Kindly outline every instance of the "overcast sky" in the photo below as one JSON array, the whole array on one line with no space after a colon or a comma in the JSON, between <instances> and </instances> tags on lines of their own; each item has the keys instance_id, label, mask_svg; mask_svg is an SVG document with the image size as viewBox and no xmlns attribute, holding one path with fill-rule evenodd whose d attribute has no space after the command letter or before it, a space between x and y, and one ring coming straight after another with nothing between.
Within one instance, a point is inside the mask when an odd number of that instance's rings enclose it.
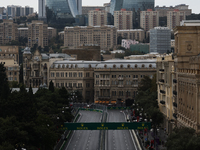
<instances>
[{"instance_id":1,"label":"overcast sky","mask_svg":"<svg viewBox=\"0 0 200 150\"><path fill-rule=\"evenodd\" d=\"M199 7L200 5L200 0L155 0L155 6L159 5L160 6L164 6L162 5L169 6L173 5L172 6L180 4L185 4L189 5L189 8L193 10L191 11L194 13L198 13L199 15L200 11ZM27 5L33 7L34 7L34 11L38 11L38 0L7 0L0 0L0 7L4 6L4 7L8 5L19 5L23 6ZM107 3L111 1L109 0L82 0L83 6L103 6L103 3Z\"/></svg>"}]
</instances>

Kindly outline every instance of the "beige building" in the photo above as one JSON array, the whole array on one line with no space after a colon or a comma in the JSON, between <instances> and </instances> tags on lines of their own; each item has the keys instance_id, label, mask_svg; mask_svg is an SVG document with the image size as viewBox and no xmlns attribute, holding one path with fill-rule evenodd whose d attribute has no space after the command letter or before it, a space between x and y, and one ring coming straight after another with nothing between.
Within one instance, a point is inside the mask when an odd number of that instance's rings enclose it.
<instances>
[{"instance_id":1,"label":"beige building","mask_svg":"<svg viewBox=\"0 0 200 150\"><path fill-rule=\"evenodd\" d=\"M55 61L51 66L49 72L50 73L49 80L53 82L55 87L59 88L61 87L65 87L69 92L78 91L82 94L83 98L82 102L93 102L94 100L94 67L101 62L95 61Z\"/></svg>"},{"instance_id":2,"label":"beige building","mask_svg":"<svg viewBox=\"0 0 200 150\"><path fill-rule=\"evenodd\" d=\"M133 12L131 11L126 11L126 9L122 9L119 11L114 11L114 26L119 30L129 29L133 29Z\"/></svg>"},{"instance_id":3,"label":"beige building","mask_svg":"<svg viewBox=\"0 0 200 150\"><path fill-rule=\"evenodd\" d=\"M166 17L167 16L167 12L170 11L174 11L172 10L177 9L181 11L184 11L186 16L188 16L192 14L192 9L189 9L189 5L181 4L180 5L176 5L175 7L172 6L168 7L164 6L162 7L156 6L155 9L157 11L159 11L159 17Z\"/></svg>"},{"instance_id":4,"label":"beige building","mask_svg":"<svg viewBox=\"0 0 200 150\"><path fill-rule=\"evenodd\" d=\"M9 43L14 40L15 41L19 40L18 39L18 35L17 24L12 22L14 21L12 20L3 20L3 23L0 23L0 45L3 45Z\"/></svg>"},{"instance_id":5,"label":"beige building","mask_svg":"<svg viewBox=\"0 0 200 150\"><path fill-rule=\"evenodd\" d=\"M180 11L177 9L173 10L175 11L168 11L167 14L167 27L170 29L172 29L176 27L176 26L180 26L180 23L181 21L186 19L186 16L184 11Z\"/></svg>"},{"instance_id":6,"label":"beige building","mask_svg":"<svg viewBox=\"0 0 200 150\"><path fill-rule=\"evenodd\" d=\"M36 45L37 43L37 45L42 47L43 48L46 46L48 46L48 25L43 23L43 21L33 20L31 24L28 25L28 45L29 47L33 47L35 43Z\"/></svg>"},{"instance_id":7,"label":"beige building","mask_svg":"<svg viewBox=\"0 0 200 150\"><path fill-rule=\"evenodd\" d=\"M123 39L127 39L136 40L140 42L144 42L143 41L145 38L145 31L141 29L131 29L129 30L117 30L117 37L121 36Z\"/></svg>"},{"instance_id":8,"label":"beige building","mask_svg":"<svg viewBox=\"0 0 200 150\"><path fill-rule=\"evenodd\" d=\"M46 28L48 29L48 40L52 39L52 38L57 36L57 29L50 27Z\"/></svg>"},{"instance_id":9,"label":"beige building","mask_svg":"<svg viewBox=\"0 0 200 150\"><path fill-rule=\"evenodd\" d=\"M174 108L174 105L175 106L173 94L174 86L173 79L175 78L174 69L174 59L173 54L168 54L170 55L166 55L158 57L157 58L156 67L157 65L157 81L158 99L158 103L160 110L164 115L164 119L163 128L166 128L167 133L171 133L173 128L175 127L175 122L176 120L173 115L175 111L173 110L177 108Z\"/></svg>"},{"instance_id":10,"label":"beige building","mask_svg":"<svg viewBox=\"0 0 200 150\"><path fill-rule=\"evenodd\" d=\"M6 68L6 74L8 78L8 81L15 81L19 83L19 50L18 46L0 46L0 63L4 63L4 65Z\"/></svg>"},{"instance_id":11,"label":"beige building","mask_svg":"<svg viewBox=\"0 0 200 150\"><path fill-rule=\"evenodd\" d=\"M24 37L28 38L28 28L18 28L18 36L21 37L26 38Z\"/></svg>"},{"instance_id":12,"label":"beige building","mask_svg":"<svg viewBox=\"0 0 200 150\"><path fill-rule=\"evenodd\" d=\"M102 27L97 26L91 27L92 26L70 27L65 27L64 32L64 47L73 48L75 48L81 45L91 45L100 46L101 49L105 50L109 50L110 48L114 48L117 44L117 30L114 26L110 26L106 25L108 26L100 26Z\"/></svg>"},{"instance_id":13,"label":"beige building","mask_svg":"<svg viewBox=\"0 0 200 150\"><path fill-rule=\"evenodd\" d=\"M177 80L176 87L174 90L174 101L177 102L177 111L175 115L177 118L177 125L180 126L185 126L193 128L199 133L200 131L200 108L199 104L200 96L199 98L200 88L199 81L200 83L200 78L199 74L200 74L199 66L200 62L199 55L200 51L199 47L200 47L199 41L200 37L199 33L200 31L200 26L179 26L174 29L175 39L175 54L174 58L175 62L176 80Z\"/></svg>"},{"instance_id":14,"label":"beige building","mask_svg":"<svg viewBox=\"0 0 200 150\"><path fill-rule=\"evenodd\" d=\"M149 30L154 28L155 27L159 26L159 12L157 11L152 11L152 9L148 9L147 11L141 11L140 14L140 27L144 29L145 31L149 31Z\"/></svg>"},{"instance_id":15,"label":"beige building","mask_svg":"<svg viewBox=\"0 0 200 150\"><path fill-rule=\"evenodd\" d=\"M88 16L88 25L91 26L100 26L107 25L108 21L108 12L107 12L104 10L98 9L93 10L89 11Z\"/></svg>"},{"instance_id":16,"label":"beige building","mask_svg":"<svg viewBox=\"0 0 200 150\"><path fill-rule=\"evenodd\" d=\"M156 60L154 59L152 60L110 60L103 62L102 62L95 67L94 72L94 93L95 91L94 97L95 103L97 103L110 104L108 103L114 104L118 103L119 104L127 99L134 99L137 93L138 84L144 76L148 76L152 78L155 73L156 75Z\"/></svg>"},{"instance_id":17,"label":"beige building","mask_svg":"<svg viewBox=\"0 0 200 150\"><path fill-rule=\"evenodd\" d=\"M89 11L97 9L105 10L105 7L101 6L82 6L82 15L85 15L89 13Z\"/></svg>"},{"instance_id":18,"label":"beige building","mask_svg":"<svg viewBox=\"0 0 200 150\"><path fill-rule=\"evenodd\" d=\"M0 46L0 59L13 59L16 64L19 64L19 47L17 46Z\"/></svg>"}]
</instances>

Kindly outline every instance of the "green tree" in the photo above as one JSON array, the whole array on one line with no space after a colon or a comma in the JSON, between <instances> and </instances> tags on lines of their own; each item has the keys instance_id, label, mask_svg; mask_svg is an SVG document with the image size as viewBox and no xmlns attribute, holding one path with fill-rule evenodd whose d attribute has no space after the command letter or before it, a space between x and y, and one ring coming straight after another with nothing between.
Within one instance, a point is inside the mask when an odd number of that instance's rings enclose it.
<instances>
[{"instance_id":1,"label":"green tree","mask_svg":"<svg viewBox=\"0 0 200 150\"><path fill-rule=\"evenodd\" d=\"M52 92L54 92L54 85L51 79L49 86L49 90Z\"/></svg>"},{"instance_id":2,"label":"green tree","mask_svg":"<svg viewBox=\"0 0 200 150\"><path fill-rule=\"evenodd\" d=\"M4 64L0 63L0 102L3 100L7 100L9 95L10 95L10 90L9 85L7 80L6 71L5 73L6 69L4 66Z\"/></svg>"},{"instance_id":3,"label":"green tree","mask_svg":"<svg viewBox=\"0 0 200 150\"><path fill-rule=\"evenodd\" d=\"M166 145L167 149L172 150L199 150L200 144L200 137L196 135L195 130L191 128L183 127L179 128L175 128L171 134L169 136L165 145Z\"/></svg>"}]
</instances>

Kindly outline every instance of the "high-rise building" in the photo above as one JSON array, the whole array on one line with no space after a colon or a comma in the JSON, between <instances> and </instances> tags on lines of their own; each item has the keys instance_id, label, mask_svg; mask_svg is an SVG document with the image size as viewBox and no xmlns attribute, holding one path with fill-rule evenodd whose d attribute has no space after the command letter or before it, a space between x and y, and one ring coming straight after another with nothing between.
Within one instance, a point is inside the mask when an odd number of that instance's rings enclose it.
<instances>
[{"instance_id":1,"label":"high-rise building","mask_svg":"<svg viewBox=\"0 0 200 150\"><path fill-rule=\"evenodd\" d=\"M105 10L96 9L94 10L89 11L88 16L88 22L89 24L87 25L91 26L95 26L110 25L111 23L111 19L112 17L110 13L106 12L105 11Z\"/></svg>"},{"instance_id":2,"label":"high-rise building","mask_svg":"<svg viewBox=\"0 0 200 150\"><path fill-rule=\"evenodd\" d=\"M113 14L115 10L116 11L121 10L123 8L127 10L134 11L144 11L148 9L150 9L154 10L154 6L155 0L111 0L111 4L110 9L111 14Z\"/></svg>"},{"instance_id":3,"label":"high-rise building","mask_svg":"<svg viewBox=\"0 0 200 150\"><path fill-rule=\"evenodd\" d=\"M25 6L25 16L29 16L28 15L33 13L34 11L35 10L31 7L27 6Z\"/></svg>"},{"instance_id":4,"label":"high-rise building","mask_svg":"<svg viewBox=\"0 0 200 150\"><path fill-rule=\"evenodd\" d=\"M65 27L64 34L64 47L70 47L74 48L79 46L82 45L94 45L101 46L99 47L103 50L109 50L110 48L114 48L117 44L117 30L114 26L110 26L108 25L106 26L97 26L91 27L93 26L69 27Z\"/></svg>"},{"instance_id":5,"label":"high-rise building","mask_svg":"<svg viewBox=\"0 0 200 150\"><path fill-rule=\"evenodd\" d=\"M173 10L175 11L168 11L167 14L167 26L169 29L173 29L174 27L179 26L181 21L184 20L186 20L186 16L184 11L180 11L177 9Z\"/></svg>"},{"instance_id":6,"label":"high-rise building","mask_svg":"<svg viewBox=\"0 0 200 150\"><path fill-rule=\"evenodd\" d=\"M148 9L147 11L141 11L140 14L140 27L144 29L146 31L148 31L153 28L159 26L159 12L157 11L152 11L152 9Z\"/></svg>"},{"instance_id":7,"label":"high-rise building","mask_svg":"<svg viewBox=\"0 0 200 150\"><path fill-rule=\"evenodd\" d=\"M10 42L13 40L17 41L18 39L18 35L17 24L12 22L14 21L12 20L4 20L3 23L0 23L0 45L9 43Z\"/></svg>"},{"instance_id":8,"label":"high-rise building","mask_svg":"<svg viewBox=\"0 0 200 150\"><path fill-rule=\"evenodd\" d=\"M39 10L38 8L39 15L38 13L39 20L41 17L41 19L46 18L46 11L45 4L45 0L39 0L38 2L38 6Z\"/></svg>"},{"instance_id":9,"label":"high-rise building","mask_svg":"<svg viewBox=\"0 0 200 150\"><path fill-rule=\"evenodd\" d=\"M37 45L42 47L43 48L46 46L48 46L48 25L43 23L43 21L33 20L31 24L28 25L28 45L29 47L33 47L35 43L36 45L37 43Z\"/></svg>"},{"instance_id":10,"label":"high-rise building","mask_svg":"<svg viewBox=\"0 0 200 150\"><path fill-rule=\"evenodd\" d=\"M114 14L114 26L119 30L128 29L132 29L133 27L133 12L131 11L126 11L126 9L121 9L121 11L115 11Z\"/></svg>"},{"instance_id":11,"label":"high-rise building","mask_svg":"<svg viewBox=\"0 0 200 150\"><path fill-rule=\"evenodd\" d=\"M60 18L72 18L77 16L75 15L81 15L82 9L82 0L46 0L46 5L53 13L56 17L57 19Z\"/></svg>"},{"instance_id":12,"label":"high-rise building","mask_svg":"<svg viewBox=\"0 0 200 150\"><path fill-rule=\"evenodd\" d=\"M166 53L171 51L171 30L169 28L165 27L155 27L155 28L150 30L150 52L156 52L161 54Z\"/></svg>"}]
</instances>

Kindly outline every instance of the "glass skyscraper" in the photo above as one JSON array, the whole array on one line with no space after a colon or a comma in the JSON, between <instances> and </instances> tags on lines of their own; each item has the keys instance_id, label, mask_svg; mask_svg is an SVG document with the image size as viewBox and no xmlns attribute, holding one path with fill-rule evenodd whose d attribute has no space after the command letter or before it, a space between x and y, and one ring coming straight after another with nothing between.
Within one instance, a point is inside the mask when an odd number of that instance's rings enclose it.
<instances>
[{"instance_id":1,"label":"glass skyscraper","mask_svg":"<svg viewBox=\"0 0 200 150\"><path fill-rule=\"evenodd\" d=\"M47 8L53 12L57 19L58 18L72 18L77 16L75 15L80 15L82 7L82 0L46 0L46 4Z\"/></svg>"},{"instance_id":2,"label":"glass skyscraper","mask_svg":"<svg viewBox=\"0 0 200 150\"><path fill-rule=\"evenodd\" d=\"M122 8L127 10L136 11L141 10L139 11L144 11L148 9L152 9L153 11L154 7L155 0L111 0L110 12L113 14L114 11L117 11L122 9Z\"/></svg>"}]
</instances>

